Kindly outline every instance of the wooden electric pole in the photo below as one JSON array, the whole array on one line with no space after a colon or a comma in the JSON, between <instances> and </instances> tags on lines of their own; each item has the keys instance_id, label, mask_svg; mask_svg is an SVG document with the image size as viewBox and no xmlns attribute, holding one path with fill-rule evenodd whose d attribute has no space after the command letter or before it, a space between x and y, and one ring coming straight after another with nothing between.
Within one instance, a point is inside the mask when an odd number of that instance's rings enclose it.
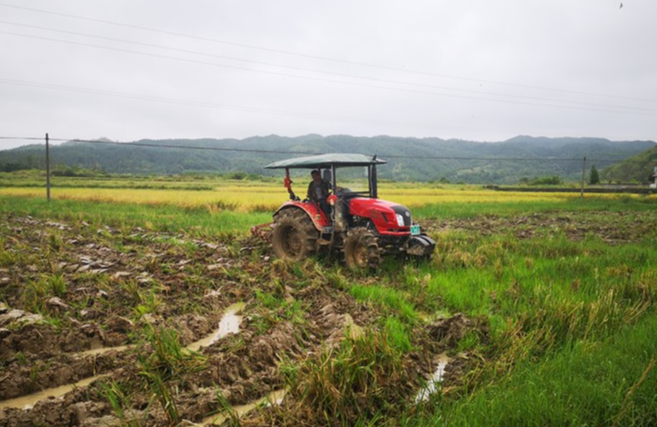
<instances>
[{"instance_id":1,"label":"wooden electric pole","mask_svg":"<svg viewBox=\"0 0 657 427\"><path fill-rule=\"evenodd\" d=\"M581 193L580 197L583 198L584 196L584 186L585 180L586 160L586 155L583 159L582 168L581 188Z\"/></svg>"},{"instance_id":2,"label":"wooden electric pole","mask_svg":"<svg viewBox=\"0 0 657 427\"><path fill-rule=\"evenodd\" d=\"M47 132L45 137L46 147L46 174L47 196L47 200L49 203L51 199L50 188L50 165L49 144L49 136Z\"/></svg>"}]
</instances>

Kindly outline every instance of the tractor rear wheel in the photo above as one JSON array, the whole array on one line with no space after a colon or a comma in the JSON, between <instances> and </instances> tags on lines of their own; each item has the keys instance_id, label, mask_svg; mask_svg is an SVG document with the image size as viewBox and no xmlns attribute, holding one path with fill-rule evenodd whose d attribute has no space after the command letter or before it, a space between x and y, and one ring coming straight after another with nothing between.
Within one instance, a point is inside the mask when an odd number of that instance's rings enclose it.
<instances>
[{"instance_id":1,"label":"tractor rear wheel","mask_svg":"<svg viewBox=\"0 0 657 427\"><path fill-rule=\"evenodd\" d=\"M272 246L277 257L284 259L295 261L299 261L314 255L316 251L319 234L308 214L299 209L286 209L275 215L274 219L275 225L272 235Z\"/></svg>"},{"instance_id":2,"label":"tractor rear wheel","mask_svg":"<svg viewBox=\"0 0 657 427\"><path fill-rule=\"evenodd\" d=\"M377 239L371 231L365 228L356 228L348 232L344 242L344 249L345 261L349 269L356 271L360 270L375 269L379 267L381 262L381 251L378 245Z\"/></svg>"}]
</instances>

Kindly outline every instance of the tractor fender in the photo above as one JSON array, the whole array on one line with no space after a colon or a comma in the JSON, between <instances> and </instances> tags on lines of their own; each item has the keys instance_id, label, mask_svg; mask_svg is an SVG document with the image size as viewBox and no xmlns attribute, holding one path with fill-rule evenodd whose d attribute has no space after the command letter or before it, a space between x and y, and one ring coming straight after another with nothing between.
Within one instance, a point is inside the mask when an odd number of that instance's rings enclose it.
<instances>
[{"instance_id":1,"label":"tractor fender","mask_svg":"<svg viewBox=\"0 0 657 427\"><path fill-rule=\"evenodd\" d=\"M274 214L274 216L280 212L284 210L291 209L298 209L303 211L309 216L315 227L319 232L324 227L330 226L330 222L322 210L314 203L310 202L288 201L283 204Z\"/></svg>"}]
</instances>

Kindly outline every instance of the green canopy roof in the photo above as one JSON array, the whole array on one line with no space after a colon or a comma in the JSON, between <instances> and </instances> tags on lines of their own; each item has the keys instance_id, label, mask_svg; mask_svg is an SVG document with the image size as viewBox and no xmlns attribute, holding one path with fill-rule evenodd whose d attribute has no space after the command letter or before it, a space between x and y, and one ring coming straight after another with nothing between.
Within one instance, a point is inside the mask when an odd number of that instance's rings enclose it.
<instances>
[{"instance_id":1,"label":"green canopy roof","mask_svg":"<svg viewBox=\"0 0 657 427\"><path fill-rule=\"evenodd\" d=\"M284 160L271 163L264 167L270 169L297 168L326 168L335 165L336 167L359 166L364 166L387 163L385 160L377 159L376 156L369 156L361 154L336 153L328 154L302 157Z\"/></svg>"}]
</instances>

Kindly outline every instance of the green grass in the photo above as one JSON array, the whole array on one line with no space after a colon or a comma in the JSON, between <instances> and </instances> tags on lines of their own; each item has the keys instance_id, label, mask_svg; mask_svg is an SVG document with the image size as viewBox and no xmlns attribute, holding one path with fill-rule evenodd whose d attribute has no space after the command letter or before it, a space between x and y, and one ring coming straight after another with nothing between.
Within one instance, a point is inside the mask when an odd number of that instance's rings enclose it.
<instances>
[{"instance_id":1,"label":"green grass","mask_svg":"<svg viewBox=\"0 0 657 427\"><path fill-rule=\"evenodd\" d=\"M576 198L572 199L541 201L532 201L482 202L450 202L435 204L429 204L412 209L414 217L419 219L428 218L471 218L483 215L495 215L500 216L523 215L539 212L576 212L599 211L631 211L635 212L650 211L655 209L656 202L655 198L622 196L608 197L599 197L587 195L582 199Z\"/></svg>"},{"instance_id":2,"label":"green grass","mask_svg":"<svg viewBox=\"0 0 657 427\"><path fill-rule=\"evenodd\" d=\"M587 236L582 241L572 241L562 231L545 230L532 239L519 240L511 235L480 236L472 233L457 232L441 235L440 248L431 263L414 268L407 267L365 291L353 286L350 292L357 297L389 307L401 322L395 329L411 328L414 322L412 318L398 315L403 311L429 313L463 313L471 318L486 318L488 323L485 339L477 332L466 333L458 343L456 351L468 351L487 362L476 363L454 394L436 398L418 413L414 407L403 420L406 425L466 426L623 425L652 425L657 418L657 371L642 375L657 353L654 337L657 321L653 303L657 296L657 270L654 266L657 250L653 239L613 247L597 237Z\"/></svg>"},{"instance_id":3,"label":"green grass","mask_svg":"<svg viewBox=\"0 0 657 427\"><path fill-rule=\"evenodd\" d=\"M390 346L403 353L407 353L413 349L410 337L410 329L401 321L395 317L389 317L385 319L384 327L385 335L388 339Z\"/></svg>"},{"instance_id":4,"label":"green grass","mask_svg":"<svg viewBox=\"0 0 657 427\"><path fill-rule=\"evenodd\" d=\"M461 384L449 395L434 398L431 404L419 409L408 405L406 415L395 421L409 426L432 425L441 426L652 425L657 418L657 371L652 371L652 362L657 353L654 337L657 320L653 304L657 296L657 246L652 234L636 242L611 245L593 233L584 235L581 240L573 240L562 230L539 226L534 238L518 239L511 233L486 236L464 230L440 234L436 253L431 263L389 270L373 284L348 286L349 292L358 299L384 309L390 316L381 322L396 347L406 353L413 349L398 338L418 325L418 312L430 319L437 313L463 313L470 318L486 319L486 329L467 332L458 341L454 352L468 351L473 362ZM653 206L640 200L594 201L587 206L565 203L564 211L580 212L578 221L587 225L586 210L593 209L642 212L648 222L655 216ZM633 228L637 216L620 216L613 226L620 230ZM452 212L455 217L468 216L469 206ZM508 213L523 214L525 207L510 207ZM555 209L552 204L542 204L538 209ZM595 212L597 224L610 225L599 221L600 212Z\"/></svg>"},{"instance_id":5,"label":"green grass","mask_svg":"<svg viewBox=\"0 0 657 427\"><path fill-rule=\"evenodd\" d=\"M657 355L657 315L652 313L635 326L623 328L620 332L600 341L581 342L564 348L541 363L528 363L518 368L514 374L482 389L466 399L458 400L443 399L439 404L439 410L429 417L414 420L406 425L461 426L597 426L649 426L657 424L657 372L653 368Z\"/></svg>"},{"instance_id":6,"label":"green grass","mask_svg":"<svg viewBox=\"0 0 657 427\"><path fill-rule=\"evenodd\" d=\"M393 288L373 285L355 285L350 288L349 292L358 300L368 302L372 302L388 309L392 312L404 318L410 322L418 316L412 304L408 302L408 297L402 292Z\"/></svg>"}]
</instances>

